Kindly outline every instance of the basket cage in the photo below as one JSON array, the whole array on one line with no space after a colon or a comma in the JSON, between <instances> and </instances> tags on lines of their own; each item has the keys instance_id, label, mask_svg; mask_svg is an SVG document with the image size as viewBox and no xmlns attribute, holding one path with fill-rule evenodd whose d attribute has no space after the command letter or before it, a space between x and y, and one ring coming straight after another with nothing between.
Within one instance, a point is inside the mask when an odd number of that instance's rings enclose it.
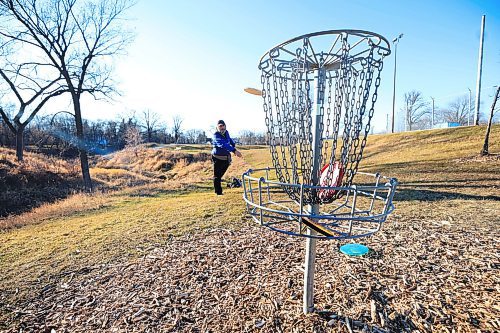
<instances>
[{"instance_id":1,"label":"basket cage","mask_svg":"<svg viewBox=\"0 0 500 333\"><path fill-rule=\"evenodd\" d=\"M380 35L371 32L358 30L331 30L300 36L280 44L268 51L260 60L263 108L273 167L256 170L250 170L243 174L244 200L253 219L262 225L283 233L311 238L343 239L369 236L378 231L394 208L392 201L397 184L397 179L358 171L374 114L384 57L390 54L389 42ZM355 176L358 184L352 184Z\"/></svg>"},{"instance_id":2,"label":"basket cage","mask_svg":"<svg viewBox=\"0 0 500 333\"><path fill-rule=\"evenodd\" d=\"M275 171L272 167L263 169L249 170L243 174L244 199L246 203L248 212L256 222L275 231L295 236L332 239L348 239L368 236L380 230L383 223L394 209L393 198L397 184L397 179L374 174L359 172L358 177L362 181L361 185L353 185L349 187L328 187L282 183L275 176ZM342 192L342 198L319 206L319 210L313 211L312 206L305 203L305 194L308 190L313 191L328 190ZM299 201L293 200L288 193L297 189L299 193ZM307 227L317 228L318 234L311 236L307 231Z\"/></svg>"},{"instance_id":3,"label":"basket cage","mask_svg":"<svg viewBox=\"0 0 500 333\"><path fill-rule=\"evenodd\" d=\"M373 116L384 58L390 53L389 43L381 36L370 32L355 30L342 30L340 31L327 31L298 37L274 47L261 58L260 63L263 105L272 161L278 182L305 186L287 186L283 189L293 201L309 204L329 204L345 195L347 191L330 191L330 195L321 195L316 186L351 187L362 158L367 136L371 128L370 122ZM320 181L322 168L324 180Z\"/></svg>"}]
</instances>

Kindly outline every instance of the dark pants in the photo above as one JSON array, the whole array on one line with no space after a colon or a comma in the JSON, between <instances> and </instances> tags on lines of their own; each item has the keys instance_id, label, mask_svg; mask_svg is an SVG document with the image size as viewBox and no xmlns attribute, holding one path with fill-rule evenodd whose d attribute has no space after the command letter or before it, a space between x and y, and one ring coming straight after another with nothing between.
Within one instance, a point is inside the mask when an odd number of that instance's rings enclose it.
<instances>
[{"instance_id":1,"label":"dark pants","mask_svg":"<svg viewBox=\"0 0 500 333\"><path fill-rule=\"evenodd\" d=\"M222 190L221 181L223 176L228 168L230 164L228 160L221 160L216 158L212 156L212 160L214 165L214 189L216 194L222 194Z\"/></svg>"}]
</instances>

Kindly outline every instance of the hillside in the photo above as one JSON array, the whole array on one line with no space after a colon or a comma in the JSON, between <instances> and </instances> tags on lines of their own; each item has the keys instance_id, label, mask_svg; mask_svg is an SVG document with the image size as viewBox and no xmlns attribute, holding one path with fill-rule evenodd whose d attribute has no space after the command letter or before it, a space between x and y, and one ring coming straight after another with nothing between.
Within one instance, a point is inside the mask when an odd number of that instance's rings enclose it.
<instances>
[{"instance_id":1,"label":"hillside","mask_svg":"<svg viewBox=\"0 0 500 333\"><path fill-rule=\"evenodd\" d=\"M0 218L10 215L29 211L46 203L51 203L66 197L71 194L80 190L79 169L77 161L68 161L33 153L26 152L24 162L17 162L14 150L0 147Z\"/></svg>"},{"instance_id":2,"label":"hillside","mask_svg":"<svg viewBox=\"0 0 500 333\"><path fill-rule=\"evenodd\" d=\"M157 186L163 188L176 189L197 184L205 184L210 182L211 176L210 147L200 145L195 147L184 145L168 145L160 146L152 144L146 144L133 148L129 148L110 154L102 156L94 156L91 161L91 175L96 192L100 193L146 186ZM53 210L52 203L58 202L64 205L63 200L76 201L88 201L82 194L81 173L78 160L65 160L34 153L26 153L24 162L18 162L15 157L15 150L0 147L0 226L8 226L7 220L11 220L17 215L28 212L32 214L34 209L41 211ZM239 172L229 170L228 176L239 176ZM244 163L243 161L234 161L235 166ZM70 200L75 195L78 199Z\"/></svg>"},{"instance_id":3,"label":"hillside","mask_svg":"<svg viewBox=\"0 0 500 333\"><path fill-rule=\"evenodd\" d=\"M395 198L396 210L377 235L361 240L372 250L366 258L351 258L340 254L337 247L344 242L319 242L315 283L315 303L320 312L309 316L301 315L303 240L278 235L251 222L245 211L240 189L226 189L223 197L213 196L210 181L210 162L206 160L207 147L142 147L138 150L121 152L95 161L91 174L97 182L112 190L92 196L76 195L0 222L6 226L0 236L0 329L7 332L48 330L81 332L88 331L279 332L306 331L373 332L498 331L500 314L497 277L500 204L500 126L494 126L490 140L490 152L498 154L483 158L477 156L482 144L484 127L461 128L370 136L360 169L395 177L401 182ZM269 165L269 153L266 147L242 147L243 159L235 159L227 175L228 179L247 170Z\"/></svg>"}]
</instances>

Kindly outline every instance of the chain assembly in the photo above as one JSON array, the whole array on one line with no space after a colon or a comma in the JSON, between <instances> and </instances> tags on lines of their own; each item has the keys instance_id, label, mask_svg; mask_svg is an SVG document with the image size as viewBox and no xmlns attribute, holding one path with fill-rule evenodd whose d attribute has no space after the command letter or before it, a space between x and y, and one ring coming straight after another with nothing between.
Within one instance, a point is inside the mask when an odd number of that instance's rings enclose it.
<instances>
[{"instance_id":1,"label":"chain assembly","mask_svg":"<svg viewBox=\"0 0 500 333\"><path fill-rule=\"evenodd\" d=\"M329 33L330 40L329 51L318 52L307 34L277 46L269 51L260 61L263 106L273 165L280 182L288 184L315 186L347 187L351 185L358 169L370 130L378 89L380 85L380 74L383 67L383 58L391 51L384 45L380 36L359 31L344 30L335 34ZM295 186L285 186L284 189L291 199L306 204L329 203L345 195L343 191L321 191ZM316 148L313 141L316 135L320 136ZM314 153L319 147L319 154ZM327 74L321 76L321 71Z\"/></svg>"}]
</instances>

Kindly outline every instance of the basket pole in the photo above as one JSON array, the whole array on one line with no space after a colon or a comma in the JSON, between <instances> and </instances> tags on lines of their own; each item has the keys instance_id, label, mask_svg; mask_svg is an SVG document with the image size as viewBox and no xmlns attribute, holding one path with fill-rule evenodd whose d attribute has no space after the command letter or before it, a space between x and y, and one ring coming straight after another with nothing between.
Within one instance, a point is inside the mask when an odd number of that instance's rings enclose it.
<instances>
[{"instance_id":1,"label":"basket pole","mask_svg":"<svg viewBox=\"0 0 500 333\"><path fill-rule=\"evenodd\" d=\"M315 78L315 94L314 98L315 118L313 137L313 152L312 181L313 185L319 186L319 176L321 152L322 129L321 126L323 115L324 90L326 77L326 70L320 67ZM314 279L316 252L316 245L317 239L314 237L307 237L306 242L304 276L303 311L306 314L314 311ZM309 211L312 216L319 214L319 203L309 205ZM317 236L317 231L307 228L307 236Z\"/></svg>"}]
</instances>

